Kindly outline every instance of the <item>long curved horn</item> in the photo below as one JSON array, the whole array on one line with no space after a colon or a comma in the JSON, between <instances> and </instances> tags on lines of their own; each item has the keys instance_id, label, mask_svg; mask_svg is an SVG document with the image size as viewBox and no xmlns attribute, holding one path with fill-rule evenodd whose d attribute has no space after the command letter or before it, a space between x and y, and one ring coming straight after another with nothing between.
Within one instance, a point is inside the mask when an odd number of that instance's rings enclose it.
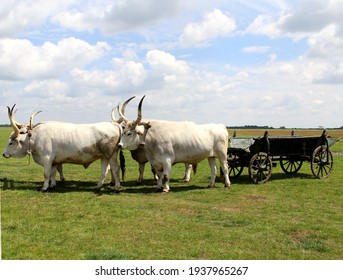
<instances>
[{"instance_id":1,"label":"long curved horn","mask_svg":"<svg viewBox=\"0 0 343 280\"><path fill-rule=\"evenodd\" d=\"M138 125L141 122L142 118L142 104L145 97L145 94L142 99L141 99L139 104L138 107L138 115L136 121L133 122L132 126L134 126L134 127Z\"/></svg>"},{"instance_id":2,"label":"long curved horn","mask_svg":"<svg viewBox=\"0 0 343 280\"><path fill-rule=\"evenodd\" d=\"M39 111L31 115L29 123L29 129L32 130L33 128L33 120L36 115L42 112L43 111Z\"/></svg>"},{"instance_id":3,"label":"long curved horn","mask_svg":"<svg viewBox=\"0 0 343 280\"><path fill-rule=\"evenodd\" d=\"M136 97L137 96L134 96L125 101L121 109L122 114L124 115L125 113L125 109L127 105L130 101Z\"/></svg>"},{"instance_id":4,"label":"long curved horn","mask_svg":"<svg viewBox=\"0 0 343 280\"><path fill-rule=\"evenodd\" d=\"M119 110L118 109L120 105L120 103L119 103L114 107L113 108L111 114L112 123L113 122L118 122L116 119L115 114L115 110Z\"/></svg>"},{"instance_id":5,"label":"long curved horn","mask_svg":"<svg viewBox=\"0 0 343 280\"><path fill-rule=\"evenodd\" d=\"M124 116L125 112L125 109L128 103L134 98L136 97L134 96L125 101L121 109L119 111L119 106L117 109L120 116L120 119L116 122L120 123L124 121L126 124L129 120Z\"/></svg>"},{"instance_id":6,"label":"long curved horn","mask_svg":"<svg viewBox=\"0 0 343 280\"><path fill-rule=\"evenodd\" d=\"M14 131L14 137L16 138L18 137L20 132L18 127L14 119L14 115L13 111L16 105L15 103L11 109L7 106L8 110L8 114L11 124L12 127Z\"/></svg>"}]
</instances>

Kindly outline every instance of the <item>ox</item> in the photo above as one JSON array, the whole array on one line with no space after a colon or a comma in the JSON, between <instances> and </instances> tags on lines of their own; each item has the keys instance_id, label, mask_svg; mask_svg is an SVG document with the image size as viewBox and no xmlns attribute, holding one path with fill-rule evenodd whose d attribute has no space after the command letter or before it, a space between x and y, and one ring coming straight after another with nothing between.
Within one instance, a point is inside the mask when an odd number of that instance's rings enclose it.
<instances>
[{"instance_id":1,"label":"ox","mask_svg":"<svg viewBox=\"0 0 343 280\"><path fill-rule=\"evenodd\" d=\"M144 145L138 145L137 149L133 150L130 150L131 156L139 165L139 176L136 182L141 185L143 181L145 165L148 161L146 154ZM190 177L192 169L193 169L195 175L196 171L197 165L194 165L185 163L185 174L182 181L187 183L190 181ZM121 115L123 116L125 113L125 109L129 101L136 97L134 96L133 96L124 103L121 109ZM151 172L153 173L154 179L157 184L158 181L158 177L152 165L151 167ZM115 114L115 109L119 109L119 106L116 107L112 109L112 121L116 121ZM125 128L125 124L124 123L123 128L124 129ZM120 120L123 120L122 116Z\"/></svg>"},{"instance_id":2,"label":"ox","mask_svg":"<svg viewBox=\"0 0 343 280\"><path fill-rule=\"evenodd\" d=\"M123 121L121 119L116 122L104 122L92 124L77 124L58 122L43 122L33 126L33 118L37 113L31 116L30 120L30 124L27 129L22 125L18 124L14 119L14 105L11 110L8 106L8 113L11 124L14 131L10 137L6 148L3 154L4 158L15 157L20 158L24 157L28 154L32 154L33 160L44 168L44 183L41 191L47 191L49 187L49 182L51 178L51 189L56 185L55 175L58 168L62 171L62 163L80 164L87 168L90 164L99 159L101 160L102 174L97 186L97 190L102 187L109 169L109 167L115 182L115 188L117 192L120 186L119 171L117 156L119 150L117 146L122 132L122 128L119 123Z\"/></svg>"},{"instance_id":3,"label":"ox","mask_svg":"<svg viewBox=\"0 0 343 280\"><path fill-rule=\"evenodd\" d=\"M131 122L118 110L119 114L126 124L124 131L118 146L120 148L134 150L140 145L144 145L147 158L155 169L159 177L158 188L168 193L170 189L169 184L172 164L181 163L196 164L207 158L211 169L211 179L208 187L215 187L216 169L216 158L218 158L225 180L225 187L230 188L230 182L228 172L227 158L228 138L228 133L225 125L219 124L198 125L191 122L175 122L156 120L142 121L142 103L145 97L145 95L141 100L138 107L138 116L136 120ZM165 182L163 186L163 178Z\"/></svg>"}]
</instances>

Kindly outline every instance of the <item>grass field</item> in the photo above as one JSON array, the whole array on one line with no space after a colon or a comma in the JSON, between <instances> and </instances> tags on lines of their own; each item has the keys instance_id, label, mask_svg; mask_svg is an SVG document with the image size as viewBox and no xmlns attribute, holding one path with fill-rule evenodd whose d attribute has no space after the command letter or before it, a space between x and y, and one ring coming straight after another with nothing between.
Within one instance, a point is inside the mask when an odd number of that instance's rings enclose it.
<instances>
[{"instance_id":1,"label":"grass field","mask_svg":"<svg viewBox=\"0 0 343 280\"><path fill-rule=\"evenodd\" d=\"M58 184L54 192L44 193L39 192L43 181L43 168L35 163L28 164L28 158L18 159L10 159L0 158L1 200L1 225L2 259L29 259L34 260L53 259L57 260L76 259L214 259L343 259L343 139L331 148L334 155L334 171L328 178L323 180L314 179L309 164L305 163L298 174L290 176L283 173L279 165L273 169L272 177L266 184L255 185L249 180L247 169L238 179L232 179L232 186L230 190L224 189L221 179L217 179L217 188L207 189L210 173L207 160L199 164L197 174L193 175L189 184L182 183L183 165L179 164L173 167L170 193L165 194L154 191L150 166L146 166L144 185L137 186L135 181L138 176L138 166L130 157L129 151L125 151L127 170L126 181L122 183L121 194L113 195L108 187L97 194L93 192L100 175L100 162L96 162L87 169L76 165L64 165L66 181ZM0 143L1 151L5 148L11 128L0 128ZM262 136L264 131L243 130L236 132L238 136ZM270 130L270 135L290 135L290 130ZM299 135L320 135L321 131L307 131L295 131ZM328 131L332 137L342 137L342 131Z\"/></svg>"}]
</instances>

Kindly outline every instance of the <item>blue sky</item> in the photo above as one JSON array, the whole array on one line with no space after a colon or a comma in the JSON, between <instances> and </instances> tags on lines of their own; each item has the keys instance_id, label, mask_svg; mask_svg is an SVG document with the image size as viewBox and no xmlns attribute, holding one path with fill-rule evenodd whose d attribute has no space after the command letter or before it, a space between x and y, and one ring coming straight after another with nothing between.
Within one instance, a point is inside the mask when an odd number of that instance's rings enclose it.
<instances>
[{"instance_id":1,"label":"blue sky","mask_svg":"<svg viewBox=\"0 0 343 280\"><path fill-rule=\"evenodd\" d=\"M137 96L127 108L127 116L135 119L139 98L146 94L142 117L180 121L194 121L198 123L223 123L229 126L252 124L294 128L309 127L339 127L343 125L342 100L343 78L343 0L264 1L220 0L211 1L123 0L61 0L57 1L47 0L4 0L0 10L0 123L8 123L7 107L16 103L18 108L16 119L20 122L27 122L31 113L42 110L41 114L36 117L37 121L58 120L67 122L86 123L109 121L112 108L132 96Z\"/></svg>"}]
</instances>

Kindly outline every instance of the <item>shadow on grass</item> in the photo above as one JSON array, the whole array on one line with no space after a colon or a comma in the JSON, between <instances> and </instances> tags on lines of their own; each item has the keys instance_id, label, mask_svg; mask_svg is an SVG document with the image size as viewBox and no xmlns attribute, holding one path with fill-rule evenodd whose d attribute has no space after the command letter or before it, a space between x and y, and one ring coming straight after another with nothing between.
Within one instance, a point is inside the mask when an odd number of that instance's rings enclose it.
<instances>
[{"instance_id":1,"label":"shadow on grass","mask_svg":"<svg viewBox=\"0 0 343 280\"><path fill-rule=\"evenodd\" d=\"M85 192L92 192L96 195L111 195L115 194L115 188L106 183L101 190L96 190L96 182L92 181L85 181L67 180L63 182L59 181L58 180L57 185L54 189L49 188L47 192L58 193ZM159 194L163 192L157 189L153 179L146 179L143 184L139 184L134 180L126 181L121 183L120 193L137 194ZM42 181L32 181L32 182L12 180L5 178L0 178L0 186L1 190L30 190L40 192L42 187ZM198 185L195 183L184 183L178 179L171 179L170 182L171 187L170 188L171 192L183 192L201 189L208 189L203 185ZM286 174L281 172L273 174L269 180L265 183L270 184L274 181L299 178L297 179L315 179L313 175L304 173L290 174ZM253 183L248 174L244 174L236 178L230 178L231 184L233 185L249 185ZM223 179L218 177L216 180L217 187L221 188L223 184Z\"/></svg>"},{"instance_id":2,"label":"shadow on grass","mask_svg":"<svg viewBox=\"0 0 343 280\"><path fill-rule=\"evenodd\" d=\"M57 181L57 185L54 189L49 188L47 192L74 192L72 191L79 192L86 192L84 191L90 192L94 191L97 183L93 182L76 181L70 180L72 181L63 181L65 182ZM0 184L1 190L25 190L25 191L29 190L36 191L40 192L42 187L43 183L42 181L30 181L10 180L6 178L0 178Z\"/></svg>"},{"instance_id":3,"label":"shadow on grass","mask_svg":"<svg viewBox=\"0 0 343 280\"><path fill-rule=\"evenodd\" d=\"M60 193L83 192L91 192L97 195L111 195L115 194L115 188L107 184L99 190L96 189L96 182L86 181L67 180L63 182L58 181L56 187L52 189L50 188L48 189L47 193ZM136 181L131 181L121 182L121 186L119 194L121 193L152 194L160 194L163 192L157 189L155 185L153 180L145 180L143 184L137 184ZM41 192L42 182L33 181L29 182L24 181L10 180L6 178L1 178L0 183L1 190L17 190ZM182 183L185 185L180 185L181 183L177 180L171 180L171 192L182 192L194 190L199 189L206 189L205 187L193 185L189 185L186 183Z\"/></svg>"},{"instance_id":4,"label":"shadow on grass","mask_svg":"<svg viewBox=\"0 0 343 280\"><path fill-rule=\"evenodd\" d=\"M313 174L304 173L288 174L280 172L276 173L272 173L272 174L270 178L266 183L272 182L275 181L290 179L315 179L315 176L314 178ZM254 184L248 174L240 175L240 176L236 178L230 178L231 183L234 184L243 185L250 184Z\"/></svg>"}]
</instances>

